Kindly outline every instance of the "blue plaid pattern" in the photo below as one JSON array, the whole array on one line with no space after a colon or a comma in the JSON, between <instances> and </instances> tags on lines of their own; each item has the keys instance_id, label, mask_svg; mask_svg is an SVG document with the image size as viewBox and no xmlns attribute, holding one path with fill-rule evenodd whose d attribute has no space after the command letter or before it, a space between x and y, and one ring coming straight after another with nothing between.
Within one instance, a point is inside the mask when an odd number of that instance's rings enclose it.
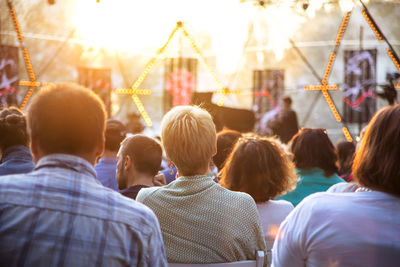
<instances>
[{"instance_id":1,"label":"blue plaid pattern","mask_svg":"<svg viewBox=\"0 0 400 267\"><path fill-rule=\"evenodd\" d=\"M54 154L42 158L38 163L34 171L28 174L9 175L0 177L0 266L167 266L166 258L158 221L150 209L139 203L127 198L112 190L102 186L96 178L95 169L85 160L76 156L61 154Z\"/></svg>"}]
</instances>

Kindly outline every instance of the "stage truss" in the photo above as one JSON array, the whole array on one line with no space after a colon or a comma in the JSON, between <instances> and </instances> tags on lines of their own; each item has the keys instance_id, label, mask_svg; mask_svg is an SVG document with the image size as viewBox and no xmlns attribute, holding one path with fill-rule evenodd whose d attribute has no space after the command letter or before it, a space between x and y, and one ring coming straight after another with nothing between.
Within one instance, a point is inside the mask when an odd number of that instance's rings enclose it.
<instances>
[{"instance_id":1,"label":"stage truss","mask_svg":"<svg viewBox=\"0 0 400 267\"><path fill-rule=\"evenodd\" d=\"M138 96L140 94L144 95L144 90L147 95L151 94L151 90L147 89L148 90L139 89L139 87L145 79L157 60L161 54L163 54L170 42L178 31L182 32L184 36L188 39L193 49L205 67L219 87L219 90L213 92L213 94L220 94L221 96L217 103L218 106L222 106L226 98L226 95L233 94L241 94L243 90L228 90L223 84L214 71L207 62L201 51L190 34L188 32L184 26L183 22L177 22L175 27L172 31L167 40L161 48L157 51L155 56L149 60L144 70L133 84L130 89L117 89L115 92L118 94L126 94L131 95L133 101L137 107L139 111L147 126L152 126L152 122L150 118Z\"/></svg>"},{"instance_id":2,"label":"stage truss","mask_svg":"<svg viewBox=\"0 0 400 267\"><path fill-rule=\"evenodd\" d=\"M144 70L141 74L129 89L118 89L114 92L118 94L126 94L131 95L132 99L139 111L147 126L152 127L152 121L145 109L138 95L150 95L152 90L146 89L139 89L139 87L145 79L159 57L165 50L170 42L178 31L181 31L188 40L201 61L218 85L220 89L212 93L222 95L217 104L222 107L227 95L232 94L241 94L243 90L228 90L220 80L214 71L209 65L192 37L185 28L183 22L177 22L166 43L158 50L156 54L147 64ZM336 38L334 50L331 53L320 85L305 85L304 90L320 90L337 122L341 122L343 125L342 130L344 135L349 142L354 141L345 123L343 123L341 116L328 91L338 89L337 85L329 85L328 80L344 33L347 27L351 11L345 13ZM20 110L24 110L36 87L46 86L53 83L47 83L37 82L28 51L24 44L24 41L18 21L15 10L10 0L7 0L7 4L17 35L23 55L26 69L29 77L29 81L20 81L19 85L29 87L19 107ZM386 42L388 46L386 52L398 70L400 72L400 61L397 54L372 17L364 3L360 0L362 7L361 13L380 42ZM397 83L395 87L400 87Z\"/></svg>"},{"instance_id":3,"label":"stage truss","mask_svg":"<svg viewBox=\"0 0 400 267\"><path fill-rule=\"evenodd\" d=\"M334 61L336 57L343 36L348 24L349 18L350 20L351 11L345 13L340 26L339 31L336 37L334 50L331 53L325 71L323 78L320 85L307 85L303 88L306 90L320 90L337 122L341 122L343 124L342 131L347 141L353 142L353 138L348 129L347 125L343 122L342 118L333 101L328 91L329 90L337 90L337 85L328 85L328 81ZM362 1L360 1L363 7L361 12L369 25L377 37L380 42L385 41L389 47L385 50L389 56L398 70L400 71L399 59L395 51L391 45L381 31L375 21Z\"/></svg>"}]
</instances>

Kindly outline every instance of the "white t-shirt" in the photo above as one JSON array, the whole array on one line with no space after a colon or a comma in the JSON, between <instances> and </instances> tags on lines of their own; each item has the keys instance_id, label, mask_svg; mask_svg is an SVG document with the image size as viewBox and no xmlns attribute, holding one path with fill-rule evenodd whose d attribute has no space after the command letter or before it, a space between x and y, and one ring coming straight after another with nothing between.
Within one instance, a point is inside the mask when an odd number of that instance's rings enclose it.
<instances>
[{"instance_id":1,"label":"white t-shirt","mask_svg":"<svg viewBox=\"0 0 400 267\"><path fill-rule=\"evenodd\" d=\"M302 201L289 215L281 225L280 232L276 238L273 249L273 266L399 266L400 262L400 198L379 191L369 191L367 192L341 193L318 193L311 195Z\"/></svg>"},{"instance_id":2,"label":"white t-shirt","mask_svg":"<svg viewBox=\"0 0 400 267\"><path fill-rule=\"evenodd\" d=\"M294 208L294 207L290 202L283 200L270 200L263 203L258 203L257 207L262 225L265 239L267 247L267 250L271 250L274 242L275 237L278 231L279 227L281 223Z\"/></svg>"},{"instance_id":3,"label":"white t-shirt","mask_svg":"<svg viewBox=\"0 0 400 267\"><path fill-rule=\"evenodd\" d=\"M348 183L349 182L341 182L343 183L339 183L335 184L329 188L326 192L334 193L355 192L359 187L356 183L352 182Z\"/></svg>"}]
</instances>

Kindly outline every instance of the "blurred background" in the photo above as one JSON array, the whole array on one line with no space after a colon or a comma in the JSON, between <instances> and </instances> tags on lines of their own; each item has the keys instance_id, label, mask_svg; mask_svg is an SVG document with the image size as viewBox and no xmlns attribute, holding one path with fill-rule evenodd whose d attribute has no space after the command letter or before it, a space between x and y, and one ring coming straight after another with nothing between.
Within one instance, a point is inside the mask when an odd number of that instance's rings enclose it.
<instances>
[{"instance_id":1,"label":"blurred background","mask_svg":"<svg viewBox=\"0 0 400 267\"><path fill-rule=\"evenodd\" d=\"M29 87L17 85L29 79L8 3L14 8L37 81L44 82L78 82L96 91L103 99L108 107L109 116L123 120L138 120L156 135L163 115L173 105L190 103L194 92L214 92L225 88L233 92L225 96L216 92L212 96L212 102L229 108L251 110L260 124L264 115L276 107L280 96L289 95L293 100L293 109L297 112L300 126L325 128L334 142L344 138L341 122L337 121L321 92L317 90L304 90L305 86L320 85L344 17L347 12L351 11L340 45L337 49L328 84L337 85L338 90L329 91L336 106L354 138L376 110L388 104L386 100L378 96L391 81L396 85L399 70L387 53L388 43L379 40L362 12L363 7L360 1L344 0L268 0L264 1L238 0L163 0L144 1L122 0L47 0L14 1L0 0L0 44L3 48L2 65L3 71L1 83L3 92L12 83L16 84L14 94L18 103L22 101ZM393 49L399 53L400 39L398 35L400 31L400 1L369 0L363 2ZM143 72L152 58L153 64L137 89L146 89L147 94L138 96L152 123L145 121L140 117L141 111L129 95L117 93L117 89L130 88ZM12 75L6 68L7 63L5 53L13 54L17 71ZM177 25L180 21L190 38L182 30L178 30L161 53L157 53L164 45ZM263 135L263 128L256 124L257 130ZM7 105L4 93L2 105Z\"/></svg>"}]
</instances>

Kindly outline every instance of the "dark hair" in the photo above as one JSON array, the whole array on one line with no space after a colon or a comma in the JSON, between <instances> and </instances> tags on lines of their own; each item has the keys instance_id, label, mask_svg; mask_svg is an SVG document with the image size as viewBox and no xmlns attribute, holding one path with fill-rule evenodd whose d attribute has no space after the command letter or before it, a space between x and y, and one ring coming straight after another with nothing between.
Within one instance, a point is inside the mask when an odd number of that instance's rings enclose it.
<instances>
[{"instance_id":1,"label":"dark hair","mask_svg":"<svg viewBox=\"0 0 400 267\"><path fill-rule=\"evenodd\" d=\"M109 119L106 121L105 142L105 148L108 150L116 152L119 150L121 142L123 141L126 135L126 128L124 124L120 121L113 119Z\"/></svg>"},{"instance_id":2,"label":"dark hair","mask_svg":"<svg viewBox=\"0 0 400 267\"><path fill-rule=\"evenodd\" d=\"M361 141L359 149L357 150L353 165L353 172L354 178L360 185L371 189L393 194L400 197L400 147L399 143L400 137L400 104L386 107L376 113L369 124L365 134Z\"/></svg>"},{"instance_id":3,"label":"dark hair","mask_svg":"<svg viewBox=\"0 0 400 267\"><path fill-rule=\"evenodd\" d=\"M282 101L289 105L293 104L292 103L292 100L290 96L283 96L282 99Z\"/></svg>"},{"instance_id":4,"label":"dark hair","mask_svg":"<svg viewBox=\"0 0 400 267\"><path fill-rule=\"evenodd\" d=\"M337 158L335 148L324 129L302 128L292 139L291 150L293 154L293 160L295 164L296 168L303 169L309 169L317 167L324 170L324 174L327 178L333 174L338 172L338 168L336 164Z\"/></svg>"},{"instance_id":5,"label":"dark hair","mask_svg":"<svg viewBox=\"0 0 400 267\"><path fill-rule=\"evenodd\" d=\"M242 135L240 132L233 130L228 130L227 129L220 131L217 135L217 152L215 156L213 157L213 161L219 171L223 168L224 164L224 163L233 149L233 148L237 141Z\"/></svg>"},{"instance_id":6,"label":"dark hair","mask_svg":"<svg viewBox=\"0 0 400 267\"><path fill-rule=\"evenodd\" d=\"M256 202L264 202L284 193L288 190L293 189L296 183L296 177L293 165L288 158L286 154L280 149L278 145L269 139L251 135L246 135L237 142L224 167L221 172L221 179L220 184L226 188L232 190L245 192L251 195Z\"/></svg>"},{"instance_id":7,"label":"dark hair","mask_svg":"<svg viewBox=\"0 0 400 267\"><path fill-rule=\"evenodd\" d=\"M138 134L127 138L122 142L121 147L121 155L124 159L128 154L133 162L136 170L141 173L145 173L150 175L155 176L160 169L161 165L162 155L162 148L159 142L154 139L141 134Z\"/></svg>"},{"instance_id":8,"label":"dark hair","mask_svg":"<svg viewBox=\"0 0 400 267\"><path fill-rule=\"evenodd\" d=\"M354 143L346 141L340 141L336 146L339 168L339 173L340 175L345 174L350 174L351 172L353 161L355 149L355 147Z\"/></svg>"},{"instance_id":9,"label":"dark hair","mask_svg":"<svg viewBox=\"0 0 400 267\"><path fill-rule=\"evenodd\" d=\"M3 151L7 148L12 146L21 145L28 147L29 143L29 135L28 137L26 118L23 113L16 108L12 107L10 108L5 108L0 111L0 147Z\"/></svg>"},{"instance_id":10,"label":"dark hair","mask_svg":"<svg viewBox=\"0 0 400 267\"><path fill-rule=\"evenodd\" d=\"M76 154L93 151L104 138L105 121L106 115L104 105L99 97L92 91L84 87L74 84L64 83L50 86L41 90L33 99L28 110L28 127L32 136L32 140L47 154L57 153Z\"/></svg>"}]
</instances>

